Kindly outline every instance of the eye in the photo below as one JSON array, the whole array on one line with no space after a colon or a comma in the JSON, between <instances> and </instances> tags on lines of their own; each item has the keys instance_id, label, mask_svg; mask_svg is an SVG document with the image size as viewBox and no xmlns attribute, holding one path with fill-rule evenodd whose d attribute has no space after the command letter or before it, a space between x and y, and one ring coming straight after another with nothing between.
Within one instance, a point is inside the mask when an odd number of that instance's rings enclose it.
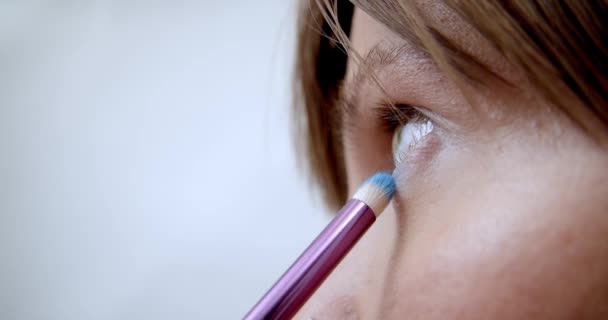
<instances>
[{"instance_id":1,"label":"eye","mask_svg":"<svg viewBox=\"0 0 608 320\"><path fill-rule=\"evenodd\" d=\"M410 119L406 124L400 126L395 129L392 142L392 153L395 164L401 163L406 158L409 153L413 151L416 147L434 128L434 127L431 121L425 117L421 116Z\"/></svg>"}]
</instances>

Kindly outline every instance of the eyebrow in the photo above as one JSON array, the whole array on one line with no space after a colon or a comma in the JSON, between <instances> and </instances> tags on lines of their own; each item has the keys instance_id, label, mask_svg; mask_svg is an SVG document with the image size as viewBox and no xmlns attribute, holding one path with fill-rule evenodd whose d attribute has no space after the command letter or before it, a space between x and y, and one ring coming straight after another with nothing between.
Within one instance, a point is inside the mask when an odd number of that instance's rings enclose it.
<instances>
[{"instance_id":1,"label":"eyebrow","mask_svg":"<svg viewBox=\"0 0 608 320\"><path fill-rule=\"evenodd\" d=\"M401 45L388 45L382 42L375 46L360 59L357 67L353 74L340 88L340 93L338 97L338 103L342 108L342 118L346 124L344 128L353 127L358 116L359 99L362 87L372 82L384 92L383 86L377 76L398 65L401 58L407 55L417 55L432 63L436 63L429 52L425 49L419 41L400 36L406 42ZM501 75L493 71L490 67L483 63L476 57L467 52L453 41L431 26L430 30L439 45L446 50L447 62L471 84L481 86L488 86L492 82L487 79L497 80L501 84L511 86L513 85ZM394 118L402 117L394 107ZM387 101L382 109L387 109L391 102ZM381 110L386 114L386 110Z\"/></svg>"},{"instance_id":2,"label":"eyebrow","mask_svg":"<svg viewBox=\"0 0 608 320\"><path fill-rule=\"evenodd\" d=\"M445 21L451 21L457 25L470 27L474 30L476 30L473 26L459 15L443 1L437 1L437 5L444 10L435 9L435 11L442 13L438 16L425 15L419 6L415 5L420 11L420 17L430 35L445 52L448 63L454 67L466 77L475 81L480 80L483 75L479 74L478 66L483 68L481 70L487 69L490 74L496 75L488 67L484 67L484 63L464 46L458 43L458 37L466 37L469 32L456 32L454 40L441 31L441 26L445 27ZM398 14L399 9L393 6L393 1L367 1L351 0L356 6L381 23L405 41L422 52L428 52L421 40L411 26L409 21ZM454 30L451 26L449 30ZM468 70L471 68L475 70Z\"/></svg>"}]
</instances>

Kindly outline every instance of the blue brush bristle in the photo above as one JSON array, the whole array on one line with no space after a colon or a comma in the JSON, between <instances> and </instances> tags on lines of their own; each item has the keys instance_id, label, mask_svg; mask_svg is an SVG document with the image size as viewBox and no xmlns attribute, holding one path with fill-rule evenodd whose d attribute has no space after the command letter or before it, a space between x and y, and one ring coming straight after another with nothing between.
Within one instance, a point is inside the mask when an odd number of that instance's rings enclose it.
<instances>
[{"instance_id":1,"label":"blue brush bristle","mask_svg":"<svg viewBox=\"0 0 608 320\"><path fill-rule=\"evenodd\" d=\"M366 184L372 184L376 185L385 190L387 196L390 201L394 195L396 187L394 179L392 175L388 173L384 172L379 172L370 177L366 182Z\"/></svg>"}]
</instances>

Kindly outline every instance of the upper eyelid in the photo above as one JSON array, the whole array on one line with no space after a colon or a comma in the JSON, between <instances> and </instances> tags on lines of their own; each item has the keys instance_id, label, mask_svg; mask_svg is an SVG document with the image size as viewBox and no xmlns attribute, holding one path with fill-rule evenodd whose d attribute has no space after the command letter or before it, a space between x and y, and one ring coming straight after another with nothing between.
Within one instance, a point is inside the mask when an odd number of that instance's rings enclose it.
<instances>
[{"instance_id":1,"label":"upper eyelid","mask_svg":"<svg viewBox=\"0 0 608 320\"><path fill-rule=\"evenodd\" d=\"M338 97L342 102L343 112L347 114L356 113L357 107L361 107L360 98L359 94L366 87L370 85L376 89L380 89L384 94L384 90L378 79L383 72L392 68L396 68L399 63L399 59L407 55L419 55L425 53L414 47L409 43L398 45L392 45L382 42L380 42L367 52L360 62L358 66L349 79L344 79L346 80L338 89Z\"/></svg>"},{"instance_id":2,"label":"upper eyelid","mask_svg":"<svg viewBox=\"0 0 608 320\"><path fill-rule=\"evenodd\" d=\"M426 118L426 116L422 113L415 107L411 105L407 104L399 104L393 105L381 104L374 108L374 112L382 124L387 130L391 131L395 130L398 126L404 125L409 121L413 119Z\"/></svg>"},{"instance_id":3,"label":"upper eyelid","mask_svg":"<svg viewBox=\"0 0 608 320\"><path fill-rule=\"evenodd\" d=\"M341 130L347 132L356 129L360 123L361 112L365 112L360 94L365 88L374 87L376 91L378 89L385 95L385 99L389 99L388 95L379 81L381 76L385 70L397 67L400 58L409 55L419 56L425 53L417 48L408 43L400 45L392 45L382 42L372 48L363 58L361 62L366 67L360 67L356 69L349 79L339 85L336 104L337 110L340 114ZM388 131L394 130L397 126L405 123L414 116L419 117L427 117L424 113L418 111L417 108L407 104L399 104L395 105L397 113L391 104L380 104L371 108L377 121ZM425 56L425 60L430 60L430 57Z\"/></svg>"}]
</instances>

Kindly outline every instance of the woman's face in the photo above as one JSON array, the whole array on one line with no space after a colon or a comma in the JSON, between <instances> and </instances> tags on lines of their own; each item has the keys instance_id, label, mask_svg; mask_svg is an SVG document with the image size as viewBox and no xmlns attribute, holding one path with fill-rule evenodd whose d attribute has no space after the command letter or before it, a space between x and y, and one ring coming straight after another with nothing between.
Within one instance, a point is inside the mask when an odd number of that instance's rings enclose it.
<instances>
[{"instance_id":1,"label":"woman's face","mask_svg":"<svg viewBox=\"0 0 608 320\"><path fill-rule=\"evenodd\" d=\"M343 132L348 182L350 194L370 175L377 171L395 171L398 188L394 201L297 316L303 319L577 319L608 317L608 155L553 106L547 103L468 27L439 5L427 4L421 8L424 15L442 32L517 87L489 78L484 80L484 86L464 87L468 97L421 51L360 10L355 10L351 34L354 50L366 60L369 70L350 60L344 89L349 105ZM383 122L387 112L379 110L388 103L414 107L420 114L416 123L432 122L433 130L410 147L400 151L400 162L394 163L392 142L394 128ZM368 74L373 69L384 89L384 93Z\"/></svg>"}]
</instances>

